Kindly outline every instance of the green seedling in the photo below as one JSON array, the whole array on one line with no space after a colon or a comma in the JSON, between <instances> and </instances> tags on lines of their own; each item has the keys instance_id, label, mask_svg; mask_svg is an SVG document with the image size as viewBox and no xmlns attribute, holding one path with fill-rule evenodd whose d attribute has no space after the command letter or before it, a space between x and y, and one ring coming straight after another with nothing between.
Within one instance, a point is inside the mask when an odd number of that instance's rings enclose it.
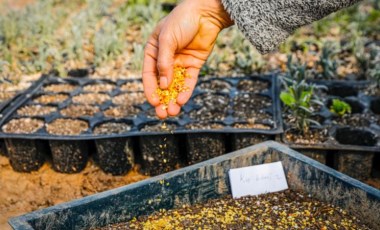
<instances>
[{"instance_id":1,"label":"green seedling","mask_svg":"<svg viewBox=\"0 0 380 230\"><path fill-rule=\"evenodd\" d=\"M330 111L334 114L340 116L344 116L346 114L350 114L351 112L351 106L347 103L338 99L333 99L332 104L330 107Z\"/></svg>"},{"instance_id":2,"label":"green seedling","mask_svg":"<svg viewBox=\"0 0 380 230\"><path fill-rule=\"evenodd\" d=\"M317 99L314 95L315 86L306 82L305 79L305 71L306 67L304 66L298 66L297 68L293 66L290 73L288 73L289 78L284 77L283 82L286 89L280 93L280 98L283 103L290 112L291 114L291 121L294 122L296 129L302 133L307 133L309 130L311 124L320 125L319 123L311 118L314 112L313 106L318 105L316 104L322 105L322 102Z\"/></svg>"}]
</instances>

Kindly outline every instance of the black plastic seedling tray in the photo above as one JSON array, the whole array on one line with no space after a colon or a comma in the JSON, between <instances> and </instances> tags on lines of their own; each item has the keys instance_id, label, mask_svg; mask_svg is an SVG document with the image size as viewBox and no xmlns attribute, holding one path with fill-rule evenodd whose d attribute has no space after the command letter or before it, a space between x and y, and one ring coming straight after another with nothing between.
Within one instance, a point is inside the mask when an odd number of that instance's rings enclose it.
<instances>
[{"instance_id":1,"label":"black plastic seedling tray","mask_svg":"<svg viewBox=\"0 0 380 230\"><path fill-rule=\"evenodd\" d=\"M334 154L334 164L337 169L349 175L359 179L365 179L369 177L371 173L373 158L375 153L380 153L380 113L377 109L380 105L378 102L379 97L370 96L366 94L366 89L370 87L370 82L330 81L314 81L313 83L327 87L323 91L320 96L324 104L319 111L317 115L322 120L320 129L324 129L328 132L326 141L318 144L298 144L290 142L282 134L282 141L292 148L299 150L314 158L318 159L322 162L326 162L327 153ZM349 117L357 117L360 121L355 127L348 117L346 122L342 122L340 118L329 111L333 99L339 99L349 104L353 110ZM285 133L289 130L288 126L285 122Z\"/></svg>"},{"instance_id":2,"label":"black plastic seedling tray","mask_svg":"<svg viewBox=\"0 0 380 230\"><path fill-rule=\"evenodd\" d=\"M94 159L104 171L115 174L122 174L129 170L135 162L137 152L145 173L151 175L166 172L186 163L195 163L224 153L233 146L241 148L253 143L249 140L274 139L275 135L282 132L282 120L279 113L278 86L278 79L273 75L230 78L203 78L199 83L190 101L183 107L183 111L179 117L169 119L165 122L170 129L162 129L163 121L158 120L152 107L145 101L141 80L137 79L111 81L86 78L59 78L51 76L45 77L27 92L19 97L13 106L7 108L4 112L4 118L1 124L0 138L8 140L21 140L27 142L30 148L38 152L37 141L47 142L52 156L53 168L59 172L70 173L82 170L92 148L96 149ZM57 135L49 133L47 127L58 119L77 119L89 127L77 135ZM4 132L4 125L15 119L31 118L42 121L45 125L34 133L22 134ZM82 107L87 100L83 100L83 95L94 93L95 88L99 91L91 106L97 109L92 115L67 115L68 110L72 112L77 109L70 109L72 105ZM26 153L14 152L21 148L12 146L15 141L6 141L8 150L11 155L17 155L12 165L20 171L36 170L35 164L29 169L24 163L20 168L17 164L23 160L19 157ZM18 113L26 106L52 106L56 110L45 115L22 115ZM95 133L98 127L105 126L110 123L115 123L119 126L129 126L123 131L114 133L103 131ZM50 96L57 98L57 94L64 98L60 101L47 101ZM138 137L139 144L130 143L132 137ZM44 158L39 156L35 160L41 165ZM215 145L211 148L209 144L210 139L214 140ZM257 116L256 120L251 120L255 112ZM182 156L183 149L187 152L186 156ZM124 107L117 112L112 110ZM103 90L99 90L98 86L103 86ZM125 114L121 111L131 110ZM113 159L124 159L117 162ZM164 158L160 153L166 154ZM249 108L256 105L255 109Z\"/></svg>"},{"instance_id":3,"label":"black plastic seedling tray","mask_svg":"<svg viewBox=\"0 0 380 230\"><path fill-rule=\"evenodd\" d=\"M150 214L161 209L171 209L193 204L205 202L210 199L221 197L231 193L229 184L228 173L229 169L280 161L282 162L290 189L301 191L319 200L333 204L350 212L362 220L370 227L374 229L379 229L380 223L380 191L321 164L283 145L269 141L200 163L129 185L90 196L16 217L9 220L9 224L16 230L43 229L88 229L131 220L132 218Z\"/></svg>"}]
</instances>

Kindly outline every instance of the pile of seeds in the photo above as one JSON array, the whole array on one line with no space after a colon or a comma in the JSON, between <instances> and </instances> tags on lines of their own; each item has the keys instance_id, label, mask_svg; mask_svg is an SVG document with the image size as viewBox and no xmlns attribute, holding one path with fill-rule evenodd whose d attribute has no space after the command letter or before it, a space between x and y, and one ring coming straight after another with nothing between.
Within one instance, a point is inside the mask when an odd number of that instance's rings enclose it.
<instances>
[{"instance_id":1,"label":"pile of seeds","mask_svg":"<svg viewBox=\"0 0 380 230\"><path fill-rule=\"evenodd\" d=\"M211 200L205 203L192 206L183 206L182 208L171 210L161 210L150 215L136 218L127 223L121 223L104 227L103 229L370 229L358 219L340 208L327 203L321 202L302 193L289 190L282 192L268 194L257 196L248 196L237 199L233 199L229 196L223 198Z\"/></svg>"}]
</instances>

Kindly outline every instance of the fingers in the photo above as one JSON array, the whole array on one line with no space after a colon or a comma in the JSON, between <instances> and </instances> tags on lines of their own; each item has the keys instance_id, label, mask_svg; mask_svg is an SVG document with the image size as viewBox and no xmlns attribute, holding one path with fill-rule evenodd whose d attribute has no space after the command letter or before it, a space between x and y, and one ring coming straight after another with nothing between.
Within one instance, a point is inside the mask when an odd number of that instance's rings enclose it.
<instances>
[{"instance_id":1,"label":"fingers","mask_svg":"<svg viewBox=\"0 0 380 230\"><path fill-rule=\"evenodd\" d=\"M159 105L155 107L156 114L160 119L164 119L168 117L168 113L167 110L164 105Z\"/></svg>"},{"instance_id":2,"label":"fingers","mask_svg":"<svg viewBox=\"0 0 380 230\"><path fill-rule=\"evenodd\" d=\"M144 56L143 72L142 77L145 95L149 103L153 106L157 106L159 103L159 98L157 94L156 95L156 90L158 86L157 79L157 75L156 64L155 55L157 54L157 50L155 46L150 43L148 43L145 49Z\"/></svg>"},{"instance_id":3,"label":"fingers","mask_svg":"<svg viewBox=\"0 0 380 230\"><path fill-rule=\"evenodd\" d=\"M158 39L159 41L159 45L157 61L157 66L159 74L159 78L160 88L163 89L167 89L168 87L171 83L173 78L174 60L174 55L176 51L176 47L177 47L175 39L169 34L172 32L164 32L166 33L161 33Z\"/></svg>"}]
</instances>

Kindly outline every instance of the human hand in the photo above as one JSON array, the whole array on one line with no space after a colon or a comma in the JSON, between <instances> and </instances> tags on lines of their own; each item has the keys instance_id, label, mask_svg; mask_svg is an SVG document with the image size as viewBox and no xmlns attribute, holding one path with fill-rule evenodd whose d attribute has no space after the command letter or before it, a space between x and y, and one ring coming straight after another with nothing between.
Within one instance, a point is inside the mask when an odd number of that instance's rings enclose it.
<instances>
[{"instance_id":1,"label":"human hand","mask_svg":"<svg viewBox=\"0 0 380 230\"><path fill-rule=\"evenodd\" d=\"M145 95L149 103L155 107L157 116L162 119L168 116L175 116L180 112L181 106L185 104L190 98L195 87L200 69L207 59L212 50L219 32L223 29L232 25L233 23L221 4L220 0L184 0L166 17L160 21L149 39L144 52L143 75L143 82ZM185 79L185 85L190 89L185 92L181 92L178 96L176 101L171 102L168 106L160 105L159 98L156 92L157 88L167 89L173 79L173 72L174 66L180 66L186 68L187 72L191 77Z\"/></svg>"}]
</instances>

